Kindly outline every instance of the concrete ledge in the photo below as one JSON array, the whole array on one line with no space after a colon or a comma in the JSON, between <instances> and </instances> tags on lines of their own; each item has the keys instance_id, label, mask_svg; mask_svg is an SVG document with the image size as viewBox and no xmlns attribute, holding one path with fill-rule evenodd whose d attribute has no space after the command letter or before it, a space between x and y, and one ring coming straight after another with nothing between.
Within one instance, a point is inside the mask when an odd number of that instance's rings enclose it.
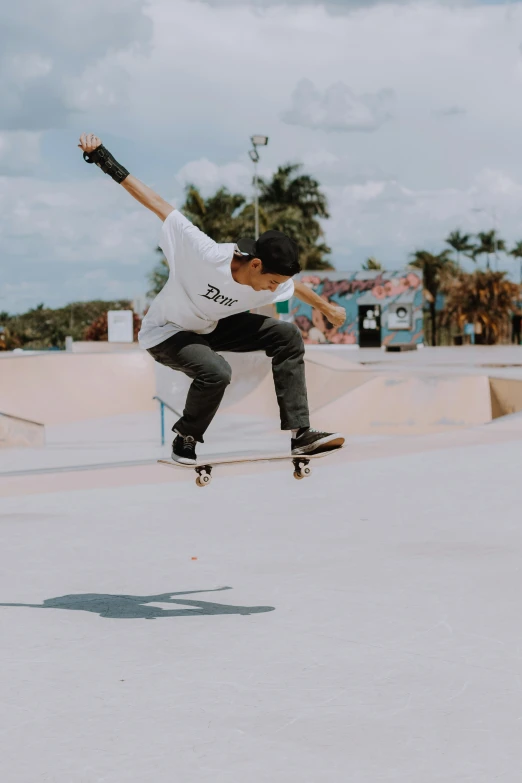
<instances>
[{"instance_id":1,"label":"concrete ledge","mask_svg":"<svg viewBox=\"0 0 522 783\"><path fill-rule=\"evenodd\" d=\"M40 447L45 445L45 429L44 424L20 417L0 412L0 448L12 447Z\"/></svg>"}]
</instances>

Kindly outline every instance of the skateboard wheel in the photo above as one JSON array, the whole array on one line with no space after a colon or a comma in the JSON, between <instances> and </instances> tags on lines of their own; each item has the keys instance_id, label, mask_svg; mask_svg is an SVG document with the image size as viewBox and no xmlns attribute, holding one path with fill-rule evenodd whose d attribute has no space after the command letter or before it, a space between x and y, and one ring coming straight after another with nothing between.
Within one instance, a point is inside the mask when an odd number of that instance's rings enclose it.
<instances>
[{"instance_id":1,"label":"skateboard wheel","mask_svg":"<svg viewBox=\"0 0 522 783\"><path fill-rule=\"evenodd\" d=\"M209 483L210 485L211 480L211 476L207 474L202 474L196 479L196 483L198 487L203 487L208 486Z\"/></svg>"},{"instance_id":2,"label":"skateboard wheel","mask_svg":"<svg viewBox=\"0 0 522 783\"><path fill-rule=\"evenodd\" d=\"M294 471L293 475L295 479L300 480L304 478L304 476L301 472L295 471Z\"/></svg>"},{"instance_id":3,"label":"skateboard wheel","mask_svg":"<svg viewBox=\"0 0 522 783\"><path fill-rule=\"evenodd\" d=\"M308 476L311 474L312 470L310 467L304 467L302 470L302 472L304 476Z\"/></svg>"}]
</instances>

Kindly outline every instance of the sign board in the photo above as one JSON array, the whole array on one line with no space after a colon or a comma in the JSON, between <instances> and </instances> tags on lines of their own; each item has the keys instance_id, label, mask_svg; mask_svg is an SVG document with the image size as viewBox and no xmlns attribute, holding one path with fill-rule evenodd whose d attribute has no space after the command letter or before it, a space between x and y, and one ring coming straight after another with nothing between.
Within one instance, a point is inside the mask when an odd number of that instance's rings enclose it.
<instances>
[{"instance_id":1,"label":"sign board","mask_svg":"<svg viewBox=\"0 0 522 783\"><path fill-rule=\"evenodd\" d=\"M393 304L389 306L387 326L389 330L411 330L412 312L411 305L405 304Z\"/></svg>"},{"instance_id":2,"label":"sign board","mask_svg":"<svg viewBox=\"0 0 522 783\"><path fill-rule=\"evenodd\" d=\"M136 296L132 303L133 311L140 316L143 316L147 308L148 302L147 298L143 295L138 295L140 296Z\"/></svg>"},{"instance_id":3,"label":"sign board","mask_svg":"<svg viewBox=\"0 0 522 783\"><path fill-rule=\"evenodd\" d=\"M119 310L117 311L108 311L107 315L108 321L108 341L120 343L133 343L133 310Z\"/></svg>"}]
</instances>

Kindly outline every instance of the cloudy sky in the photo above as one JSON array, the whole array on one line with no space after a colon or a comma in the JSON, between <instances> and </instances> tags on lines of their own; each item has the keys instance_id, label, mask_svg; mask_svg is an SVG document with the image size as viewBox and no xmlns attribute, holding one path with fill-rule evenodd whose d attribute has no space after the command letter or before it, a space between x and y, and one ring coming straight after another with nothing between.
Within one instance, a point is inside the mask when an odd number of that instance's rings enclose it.
<instances>
[{"instance_id":1,"label":"cloudy sky","mask_svg":"<svg viewBox=\"0 0 522 783\"><path fill-rule=\"evenodd\" d=\"M442 239L455 227L472 232L496 226L509 242L522 239L522 2L435 1L399 2L336 0L91 0L87 3L56 0L19 0L1 5L0 22L0 311L20 312L41 302L54 306L80 299L134 297L145 292L160 223L96 168L85 164L76 145L81 131L95 132L125 166L175 204L181 205L184 184L190 179L209 194L220 184L249 193L252 173L248 150L251 133L267 134L271 141L262 153L261 172L267 176L282 162L299 161L325 186L333 216L324 224L337 269L357 269L368 255L375 255L389 267L400 267L415 248L442 250Z\"/></svg>"}]
</instances>

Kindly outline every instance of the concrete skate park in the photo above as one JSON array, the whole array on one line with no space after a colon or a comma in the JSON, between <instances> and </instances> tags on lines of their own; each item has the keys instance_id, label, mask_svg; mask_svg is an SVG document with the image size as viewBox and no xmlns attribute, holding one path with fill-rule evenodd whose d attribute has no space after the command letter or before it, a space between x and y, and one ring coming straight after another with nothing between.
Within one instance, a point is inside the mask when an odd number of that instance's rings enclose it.
<instances>
[{"instance_id":1,"label":"concrete skate park","mask_svg":"<svg viewBox=\"0 0 522 783\"><path fill-rule=\"evenodd\" d=\"M313 427L343 430L347 438L344 450L314 463L311 477L295 482L290 461L218 467L208 488L197 488L193 471L161 466L156 460L170 456L170 428L186 394L187 379L154 364L147 353L131 348L97 352L79 345L71 352L0 354L0 515L2 534L0 581L1 647L2 777L6 782L107 783L188 781L302 783L345 783L519 780L521 765L520 686L522 393L522 348L510 346L431 348L402 353L329 346L307 346L306 368ZM289 435L280 432L268 359L257 354L229 356L235 376L200 455L285 452ZM162 445L160 402L164 403L164 441Z\"/></svg>"}]
</instances>

